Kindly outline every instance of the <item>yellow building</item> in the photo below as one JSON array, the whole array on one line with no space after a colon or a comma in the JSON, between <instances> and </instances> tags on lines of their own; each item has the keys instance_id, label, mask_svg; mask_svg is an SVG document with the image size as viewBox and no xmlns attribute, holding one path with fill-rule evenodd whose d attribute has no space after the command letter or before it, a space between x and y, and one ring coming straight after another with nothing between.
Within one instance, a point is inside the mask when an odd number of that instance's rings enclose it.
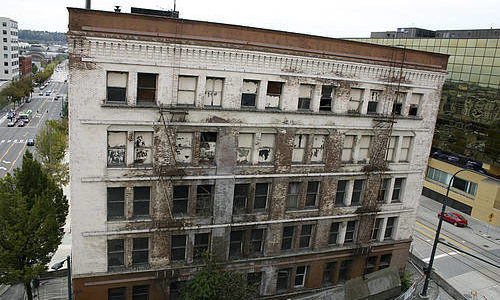
<instances>
[{"instance_id":1,"label":"yellow building","mask_svg":"<svg viewBox=\"0 0 500 300\"><path fill-rule=\"evenodd\" d=\"M480 220L487 222L494 226L500 226L500 180L485 174L479 174L466 170L458 174L452 183L447 204L451 207ZM465 168L436 158L430 158L428 164L423 190L423 195L441 202L446 194L447 187L454 173Z\"/></svg>"}]
</instances>

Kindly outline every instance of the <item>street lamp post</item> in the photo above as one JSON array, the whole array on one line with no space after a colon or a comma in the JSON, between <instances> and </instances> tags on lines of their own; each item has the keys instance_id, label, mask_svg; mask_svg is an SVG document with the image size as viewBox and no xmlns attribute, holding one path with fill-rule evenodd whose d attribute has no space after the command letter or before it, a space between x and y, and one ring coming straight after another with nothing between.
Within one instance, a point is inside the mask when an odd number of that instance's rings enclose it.
<instances>
[{"instance_id":1,"label":"street lamp post","mask_svg":"<svg viewBox=\"0 0 500 300\"><path fill-rule=\"evenodd\" d=\"M72 300L72 293L71 274L71 259L69 255L68 255L66 259L58 263L54 264L51 268L55 270L56 270L60 269L63 265L65 261L67 262L67 266L68 270L67 274L68 286L68 300Z\"/></svg>"}]
</instances>

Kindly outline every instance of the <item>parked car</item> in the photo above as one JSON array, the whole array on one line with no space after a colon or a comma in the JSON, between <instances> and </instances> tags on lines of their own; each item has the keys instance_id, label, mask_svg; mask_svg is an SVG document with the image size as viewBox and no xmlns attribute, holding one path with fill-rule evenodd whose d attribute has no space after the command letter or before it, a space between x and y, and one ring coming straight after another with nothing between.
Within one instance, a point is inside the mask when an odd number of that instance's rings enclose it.
<instances>
[{"instance_id":1,"label":"parked car","mask_svg":"<svg viewBox=\"0 0 500 300\"><path fill-rule=\"evenodd\" d=\"M40 91L39 94L39 96L43 96L44 95L43 91Z\"/></svg>"},{"instance_id":2,"label":"parked car","mask_svg":"<svg viewBox=\"0 0 500 300\"><path fill-rule=\"evenodd\" d=\"M13 121L11 121L7 123L7 126L10 127L14 127L15 126L15 122Z\"/></svg>"},{"instance_id":3,"label":"parked car","mask_svg":"<svg viewBox=\"0 0 500 300\"><path fill-rule=\"evenodd\" d=\"M28 139L27 142L27 146L34 146L35 144L35 140L33 139Z\"/></svg>"},{"instance_id":4,"label":"parked car","mask_svg":"<svg viewBox=\"0 0 500 300\"><path fill-rule=\"evenodd\" d=\"M462 227L463 226L467 226L468 224L467 220L460 214L458 213L444 213L443 218L443 220L453 224L454 226L458 226ZM438 216L439 219L441 217L441 213L439 213Z\"/></svg>"},{"instance_id":5,"label":"parked car","mask_svg":"<svg viewBox=\"0 0 500 300\"><path fill-rule=\"evenodd\" d=\"M47 91L46 91L45 95L48 96L52 95L51 94L51 91L49 90Z\"/></svg>"},{"instance_id":6,"label":"parked car","mask_svg":"<svg viewBox=\"0 0 500 300\"><path fill-rule=\"evenodd\" d=\"M25 125L23 120L19 120L17 123L17 126L20 127L24 127L24 125Z\"/></svg>"}]
</instances>

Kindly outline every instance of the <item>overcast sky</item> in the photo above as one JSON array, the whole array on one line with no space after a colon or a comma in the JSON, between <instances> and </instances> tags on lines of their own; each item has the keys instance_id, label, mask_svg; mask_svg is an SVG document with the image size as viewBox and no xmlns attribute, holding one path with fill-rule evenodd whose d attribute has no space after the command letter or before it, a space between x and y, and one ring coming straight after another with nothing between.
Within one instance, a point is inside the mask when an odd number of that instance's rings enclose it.
<instances>
[{"instance_id":1,"label":"overcast sky","mask_svg":"<svg viewBox=\"0 0 500 300\"><path fill-rule=\"evenodd\" d=\"M398 27L419 27L434 30L441 29L500 28L500 0L388 0L300 0L177 0L177 8L182 18L258 27L333 37L369 37L371 31L385 31L394 30ZM68 15L66 7L85 7L85 0L1 0L0 9L0 16L17 20L20 29L41 30L67 32ZM123 12L130 12L130 6L154 9L172 9L174 0L92 0L91 9L112 11L115 5L120 5Z\"/></svg>"}]
</instances>

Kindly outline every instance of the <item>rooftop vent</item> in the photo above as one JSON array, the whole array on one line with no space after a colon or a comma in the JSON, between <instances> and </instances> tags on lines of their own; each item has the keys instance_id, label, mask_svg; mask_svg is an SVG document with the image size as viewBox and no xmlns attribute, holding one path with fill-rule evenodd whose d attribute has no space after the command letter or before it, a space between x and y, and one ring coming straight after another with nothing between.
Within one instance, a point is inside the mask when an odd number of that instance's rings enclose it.
<instances>
[{"instance_id":1,"label":"rooftop vent","mask_svg":"<svg viewBox=\"0 0 500 300\"><path fill-rule=\"evenodd\" d=\"M150 15L166 17L173 18L179 18L179 11L171 10L165 11L161 10L157 10L147 9L141 8L131 7L131 13L134 14Z\"/></svg>"}]
</instances>

